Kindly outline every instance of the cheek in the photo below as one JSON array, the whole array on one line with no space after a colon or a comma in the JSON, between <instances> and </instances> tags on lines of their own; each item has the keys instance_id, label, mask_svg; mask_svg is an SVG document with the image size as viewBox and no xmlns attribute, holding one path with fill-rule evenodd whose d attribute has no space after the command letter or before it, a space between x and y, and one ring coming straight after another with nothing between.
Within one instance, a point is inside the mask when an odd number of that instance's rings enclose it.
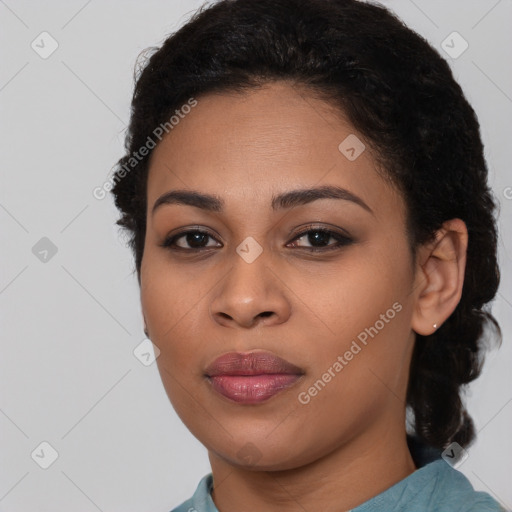
<instances>
[{"instance_id":1,"label":"cheek","mask_svg":"<svg viewBox=\"0 0 512 512\"><path fill-rule=\"evenodd\" d=\"M382 250L375 251L367 250L334 268L332 274L304 280L298 293L306 293L307 316L304 327L310 332L314 330L315 350L312 356L312 345L303 337L306 344L301 351L303 358L309 351L309 378L301 390L307 394L304 399L315 397L312 409L316 414L323 415L326 409L332 411L332 407L326 407L326 403L333 401L344 410L373 410L384 395L390 395L389 388L399 392L408 373L407 365L412 345L409 341L411 311L410 274L403 270L408 268L407 250L397 252L402 258Z\"/></svg>"},{"instance_id":2,"label":"cheek","mask_svg":"<svg viewBox=\"0 0 512 512\"><path fill-rule=\"evenodd\" d=\"M197 289L198 285L185 280L176 272L156 265L150 266L149 260L141 280L141 304L150 331L151 341L161 350L156 362L165 391L177 413L182 417L201 415L201 410L195 408L195 401L189 398L199 393L202 382L201 375L200 354L204 349L200 346L206 343L204 332L199 333L198 313L204 305L204 293ZM193 431L193 425L188 426Z\"/></svg>"},{"instance_id":3,"label":"cheek","mask_svg":"<svg viewBox=\"0 0 512 512\"><path fill-rule=\"evenodd\" d=\"M405 262L397 261L393 262L383 257L381 252L374 255L361 251L352 257L342 261L337 265L331 267L327 273L302 273L295 277L293 288L297 296L304 302L305 310L309 320L322 327L322 332L329 338L345 340L351 339L380 320L381 313L392 320L399 316L393 306L397 301L403 306L410 284L408 274L403 271Z\"/></svg>"},{"instance_id":4,"label":"cheek","mask_svg":"<svg viewBox=\"0 0 512 512\"><path fill-rule=\"evenodd\" d=\"M188 322L196 307L201 303L201 298L204 294L202 287L190 280L186 280L183 275L159 258L155 257L149 252L145 254L141 271L141 286L140 295L142 309L149 328L152 340L159 348L164 359L171 355L174 361L180 354L179 348L186 349L190 344L182 342L187 332Z\"/></svg>"},{"instance_id":5,"label":"cheek","mask_svg":"<svg viewBox=\"0 0 512 512\"><path fill-rule=\"evenodd\" d=\"M322 317L334 335L329 335L327 346L321 357L322 368L317 368L317 372L327 370L341 355L343 370L338 373L343 376L333 387L339 386L339 393L347 398L377 393L388 384L392 389L407 372L405 365L410 351L409 335L412 310L410 287L412 277L407 270L410 264L407 249L386 252L384 246L380 251L368 251L353 259L351 264L339 268L336 272L336 279L327 280L321 291L311 297L312 302L317 304L317 310L322 312Z\"/></svg>"}]
</instances>

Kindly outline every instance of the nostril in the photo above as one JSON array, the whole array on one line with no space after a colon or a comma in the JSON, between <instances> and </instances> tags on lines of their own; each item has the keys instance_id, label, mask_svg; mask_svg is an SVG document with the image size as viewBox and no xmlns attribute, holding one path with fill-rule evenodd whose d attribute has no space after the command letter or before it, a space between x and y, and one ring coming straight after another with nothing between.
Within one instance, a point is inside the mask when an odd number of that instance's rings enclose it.
<instances>
[{"instance_id":1,"label":"nostril","mask_svg":"<svg viewBox=\"0 0 512 512\"><path fill-rule=\"evenodd\" d=\"M271 311L265 311L267 312L263 312L258 316L266 317L270 316L274 313Z\"/></svg>"}]
</instances>

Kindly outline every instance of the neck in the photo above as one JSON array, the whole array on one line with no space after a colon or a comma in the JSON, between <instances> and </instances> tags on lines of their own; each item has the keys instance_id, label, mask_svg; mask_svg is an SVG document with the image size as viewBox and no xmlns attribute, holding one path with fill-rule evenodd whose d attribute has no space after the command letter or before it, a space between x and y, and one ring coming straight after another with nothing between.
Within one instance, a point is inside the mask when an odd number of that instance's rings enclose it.
<instances>
[{"instance_id":1,"label":"neck","mask_svg":"<svg viewBox=\"0 0 512 512\"><path fill-rule=\"evenodd\" d=\"M296 511L298 503L303 510L321 510L328 512L352 509L389 488L415 471L415 466L407 445L404 429L382 429L382 424L376 432L368 432L335 449L327 455L299 468L277 471L267 471L249 470L233 465L213 453L209 452L214 482L212 497L220 512L258 511L263 510L270 512Z\"/></svg>"}]
</instances>

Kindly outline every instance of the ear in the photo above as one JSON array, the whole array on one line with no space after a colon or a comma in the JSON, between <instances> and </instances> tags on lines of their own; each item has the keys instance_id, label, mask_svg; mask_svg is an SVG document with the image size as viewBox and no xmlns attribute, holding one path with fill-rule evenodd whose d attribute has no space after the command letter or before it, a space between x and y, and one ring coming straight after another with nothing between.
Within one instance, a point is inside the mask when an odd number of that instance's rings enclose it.
<instances>
[{"instance_id":1,"label":"ear","mask_svg":"<svg viewBox=\"0 0 512 512\"><path fill-rule=\"evenodd\" d=\"M468 241L468 234L466 224L461 219L452 219L445 222L441 228L436 232L435 240L424 245L418 251L414 287L413 292L415 296L414 309L412 319L412 330L421 335L431 335L450 316L457 306L461 298L464 279Z\"/></svg>"}]
</instances>

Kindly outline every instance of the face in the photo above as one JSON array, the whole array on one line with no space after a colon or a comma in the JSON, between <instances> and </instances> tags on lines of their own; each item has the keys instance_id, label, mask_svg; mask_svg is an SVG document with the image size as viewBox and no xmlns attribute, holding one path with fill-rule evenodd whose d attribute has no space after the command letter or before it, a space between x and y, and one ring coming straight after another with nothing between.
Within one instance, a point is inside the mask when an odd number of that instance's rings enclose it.
<instances>
[{"instance_id":1,"label":"face","mask_svg":"<svg viewBox=\"0 0 512 512\"><path fill-rule=\"evenodd\" d=\"M414 269L406 236L404 203L399 193L378 174L367 143L363 151L364 138L331 106L304 90L279 82L242 94L215 94L197 98L198 103L153 151L148 177L147 229L141 271L141 303L150 338L160 351L157 363L167 395L184 423L212 454L236 466L272 470L297 468L361 439L366 447L382 438L383 429L404 429L404 402L412 345L411 317L414 306ZM182 195L165 195L179 190Z\"/></svg>"}]
</instances>

